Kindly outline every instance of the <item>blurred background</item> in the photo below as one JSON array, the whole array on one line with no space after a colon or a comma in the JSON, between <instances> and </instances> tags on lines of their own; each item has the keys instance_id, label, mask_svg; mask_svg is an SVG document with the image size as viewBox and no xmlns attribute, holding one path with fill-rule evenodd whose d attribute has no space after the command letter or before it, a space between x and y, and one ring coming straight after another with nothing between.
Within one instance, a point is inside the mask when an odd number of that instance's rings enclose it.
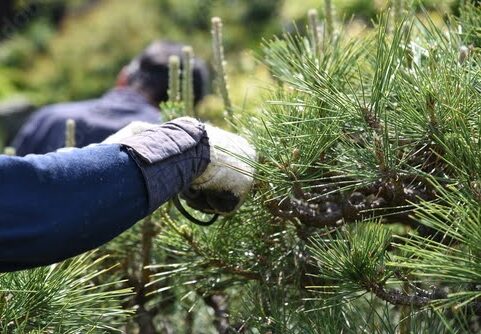
<instances>
[{"instance_id":1,"label":"blurred background","mask_svg":"<svg viewBox=\"0 0 481 334\"><path fill-rule=\"evenodd\" d=\"M316 7L323 16L323 0L135 0L1 0L0 5L0 148L9 140L30 112L40 106L50 103L98 97L114 85L119 70L151 41L158 38L192 45L196 54L210 62L211 57L210 40L210 17L221 16L224 22L224 38L232 98L235 104L248 108L255 103L263 83L269 80L267 73L256 60L256 52L260 47L262 39L287 30L295 29L294 20L299 27L304 27L306 10ZM382 0L334 0L337 16L344 18L347 27L353 34L375 22L376 15L387 3ZM415 2L417 7L424 6L439 13L440 18L455 7L457 0L425 0ZM216 98L210 95L199 107L201 115L219 112L223 104Z\"/></svg>"}]
</instances>

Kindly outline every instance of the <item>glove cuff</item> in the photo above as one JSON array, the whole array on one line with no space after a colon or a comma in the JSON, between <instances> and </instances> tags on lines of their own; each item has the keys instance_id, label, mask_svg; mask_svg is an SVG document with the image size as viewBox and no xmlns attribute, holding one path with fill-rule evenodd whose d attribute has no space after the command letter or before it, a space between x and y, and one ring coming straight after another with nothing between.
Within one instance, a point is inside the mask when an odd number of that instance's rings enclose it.
<instances>
[{"instance_id":1,"label":"glove cuff","mask_svg":"<svg viewBox=\"0 0 481 334\"><path fill-rule=\"evenodd\" d=\"M164 202L190 185L192 181L206 170L210 160L210 152L208 138L203 124L192 118L184 117L160 125L156 125L130 137L121 139L117 142L127 148L141 170L145 180L149 198L149 213L152 212Z\"/></svg>"}]
</instances>

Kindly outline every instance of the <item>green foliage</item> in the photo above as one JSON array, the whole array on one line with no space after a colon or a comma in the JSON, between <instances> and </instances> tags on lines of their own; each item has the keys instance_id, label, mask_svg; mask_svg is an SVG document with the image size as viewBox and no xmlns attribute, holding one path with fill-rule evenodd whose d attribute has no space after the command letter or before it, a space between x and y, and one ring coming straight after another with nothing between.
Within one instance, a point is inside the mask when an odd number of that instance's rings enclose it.
<instances>
[{"instance_id":1,"label":"green foliage","mask_svg":"<svg viewBox=\"0 0 481 334\"><path fill-rule=\"evenodd\" d=\"M157 39L165 39L177 41L192 45L200 57L209 58L211 51L209 47L209 26L212 13L228 14L230 25L226 39L228 51L238 50L240 46L257 46L262 31L270 25L275 14L276 3L256 5L258 3L203 1L191 2L144 0L134 2L128 1L105 1L87 5L85 0L64 2L53 0L38 6L31 23L22 34L16 34L0 43L0 69L5 68L19 70L5 78L7 83L17 91L28 94L34 101L40 104L97 97L113 86L118 72L151 41ZM67 12L61 30L54 34L54 27L50 17L52 11ZM264 20L256 19L254 27L250 17L261 14L253 7L264 7L264 13L269 13ZM10 95L11 91L3 90L0 85L0 97ZM259 31L255 37L247 33L247 28L251 31L255 28Z\"/></svg>"},{"instance_id":2,"label":"green foliage","mask_svg":"<svg viewBox=\"0 0 481 334\"><path fill-rule=\"evenodd\" d=\"M263 285L259 287L251 287L245 294L243 308L246 321L243 324L244 328L248 328L251 333L264 333L270 331L279 333L308 334L341 333L355 334L360 333L393 334L399 333L401 325L406 319L396 320L398 313L396 309L386 304L381 304L370 298L362 297L353 302L327 308L318 308L315 302L307 300L293 300L289 290L279 287ZM464 333L469 331L469 325L463 318L463 314L455 315L448 319L437 312L417 312L413 311L409 324L404 327L408 333L441 333L445 334Z\"/></svg>"},{"instance_id":3,"label":"green foliage","mask_svg":"<svg viewBox=\"0 0 481 334\"><path fill-rule=\"evenodd\" d=\"M274 253L281 257L284 251L292 246L290 243L292 231L285 230L282 226L260 225L257 221L265 221L271 219L266 212L259 212L251 201L237 215L207 229L183 223L180 227L177 222L183 222L182 218L176 215L170 217L165 211L162 217L168 228L155 240L163 247L172 252L172 255L181 255L183 262L165 265L169 268L175 268L171 271L159 271L158 280L163 280L176 273L176 285L193 284L199 289L209 289L223 286L227 287L237 280L235 276L239 276L241 282L245 279L249 280L264 277L272 279L276 272L261 271L261 265L262 261L268 261ZM276 265L289 266L278 259ZM274 245L269 249L265 249L265 242ZM196 279L183 280L181 276ZM159 264L158 268L163 268L164 264ZM191 288L186 292L191 294ZM258 240L264 240L263 244Z\"/></svg>"},{"instance_id":4,"label":"green foliage","mask_svg":"<svg viewBox=\"0 0 481 334\"><path fill-rule=\"evenodd\" d=\"M479 298L479 225L479 132L480 126L479 55L471 49L462 56L464 41L473 35L458 34L458 26L470 25L473 18L449 21L441 28L426 15L419 19L399 19L394 27L387 13L379 18L375 31L351 41L341 32L335 37L316 35L318 22L311 18L307 37L296 31L263 43L263 59L276 81L257 113L235 113L237 129L255 143L260 161L250 163L257 168L254 198L239 213L208 229L187 226L175 213L165 211L162 219L170 228L157 239L158 247L168 249L173 262L152 267L156 284L172 282L156 291L175 289L181 299L195 294L199 300L211 294L226 294L230 296L231 317L251 332L308 333L366 332L381 333L463 333L476 327ZM239 289L248 292L239 300Z\"/></svg>"},{"instance_id":5,"label":"green foliage","mask_svg":"<svg viewBox=\"0 0 481 334\"><path fill-rule=\"evenodd\" d=\"M359 297L363 291L370 290L371 286L387 280L393 273L385 269L385 263L389 258L386 250L390 241L390 234L388 229L378 223L364 221L361 225L357 225L346 231L342 231L323 239L315 238L310 248L313 259L321 270L319 277L335 284L334 286L314 287L310 288L323 288L327 290L332 289L336 300L342 299L346 302ZM329 306L329 299L324 300Z\"/></svg>"},{"instance_id":6,"label":"green foliage","mask_svg":"<svg viewBox=\"0 0 481 334\"><path fill-rule=\"evenodd\" d=\"M120 1L102 3L97 10L80 16L64 28L64 32L52 39L49 49L49 53L42 62L39 62L29 70L27 86L38 93L39 102L46 102L81 99L100 95L114 85L117 73L144 47L152 40L158 38L161 28L158 24L157 12L150 10L149 2L143 1L135 3ZM41 92L51 92L46 94Z\"/></svg>"},{"instance_id":7,"label":"green foliage","mask_svg":"<svg viewBox=\"0 0 481 334\"><path fill-rule=\"evenodd\" d=\"M257 168L254 190L246 204L236 213L207 228L192 225L168 204L102 249L101 254L112 254L103 264L104 268L120 262L107 278L94 260L83 257L64 264L23 274L1 275L5 316L0 325L41 331L47 324L64 332L74 328L96 328L98 319L85 316L94 313L107 318L101 325L117 327L117 306L105 288L135 288L135 295L124 297L124 305L137 307L135 319L127 324L141 331L150 326L156 331L198 333L250 332L255 333L464 333L478 330L480 303L481 188L480 167L481 104L479 34L480 11L467 4L457 19L449 18L441 25L422 12L419 17L391 19L389 12L378 17L375 28L352 39L342 30L332 35L322 32L321 23L311 12L306 35L300 28L263 42L261 58L273 78L262 104L255 108L232 107L235 128L256 146L259 160L247 162ZM131 5L122 1L105 3L101 14L87 14L78 21L101 30L98 42L80 47L82 51L68 52L92 30L77 31L78 41L59 37L50 51L60 59L67 53L71 59L39 79L39 67L31 71L33 82L43 83L64 98L87 96L102 88L115 66L103 60L112 58L117 67L162 27L179 37L183 35L170 25L173 21L157 22L155 10L141 18L146 34L138 34L139 19L129 18L153 8L148 0ZM232 4L209 6L200 1L187 9L170 1L154 3L158 9L187 24L197 8L204 8L210 15L223 8L232 16ZM19 313L27 303L13 304L9 294L33 283L39 302ZM174 99L162 105L166 119L186 115L185 101ZM261 7L259 14L243 9L236 24L257 15L267 17L271 2L256 5ZM187 30L208 25L207 14L201 12ZM122 21L122 26L102 21L107 10ZM226 25L227 48L238 38ZM87 306L73 310L65 305L65 300ZM193 46L205 40L192 30ZM77 286L78 273L86 271L86 275ZM95 54L96 59L87 59L86 52ZM60 83L68 81L69 85L59 90ZM81 63L82 73L73 68ZM39 317L46 311L52 318ZM96 283L84 289L86 281ZM125 44L125 35L134 37Z\"/></svg>"},{"instance_id":8,"label":"green foliage","mask_svg":"<svg viewBox=\"0 0 481 334\"><path fill-rule=\"evenodd\" d=\"M329 66L316 66L323 54L315 57L307 39L299 53L298 40L277 41L267 48L267 61L274 73L288 89L283 101L272 106L261 117L260 127L254 138L264 160L259 168L260 179L269 171L267 193L276 194L280 183L273 173L293 173L281 159L287 159L292 151L279 147L277 158L273 153L272 143L282 143L281 134L291 133L284 128L286 121L279 118L281 108L290 108L298 118L304 115L305 109L295 109L295 105L318 98L317 106L329 106L331 119L320 119L310 128L303 128L302 133L308 142L303 143L302 148L322 148L317 141L328 133L324 127L340 122L331 136L338 139L319 151L314 159L308 161L306 170L317 177L291 177L290 185L284 181L283 196L276 205L280 211L271 211L274 215L297 219L302 223L322 227L332 223L325 217L334 206L319 202L320 198L340 204L344 223L363 218L362 223L322 237L314 235L309 251L320 273L312 276L321 280L310 285L317 288L322 309L338 303L352 305L367 292L394 305L409 305L423 308L429 304L444 310L446 306L470 310L476 307L480 296L474 282L479 281L478 254L479 242L479 134L480 124L479 57L471 49L465 59L460 57L463 41L454 29L447 34L430 21L415 21L413 25L403 22L389 35L386 19L381 18L373 44L367 44L362 57L366 62L340 62L353 66L352 79L348 80L345 75L330 75ZM390 183L391 201L387 210L414 211L413 222L429 228L436 234L400 236L397 243L390 244L391 232L379 224L404 219L399 216L384 213L366 199L364 203L342 202L342 198L372 196L368 189L373 185L377 196L383 192L383 184ZM447 332L464 330L471 311L458 318L439 313L444 320L437 324ZM430 331L425 318L410 315L408 324ZM425 188L412 197L408 195L415 183ZM360 212L353 217L345 205L360 206ZM380 216L378 223L371 225L367 219L371 215ZM344 194L336 199L329 195L340 191ZM405 176L410 185L399 186ZM452 22L452 26L463 25L462 17L460 22ZM302 185L301 189L294 187L298 179ZM272 159L280 163L265 166ZM427 149L422 158L417 155ZM287 91L283 87L275 93ZM310 114L306 119L315 120ZM337 63L340 56L332 59Z\"/></svg>"},{"instance_id":9,"label":"green foliage","mask_svg":"<svg viewBox=\"0 0 481 334\"><path fill-rule=\"evenodd\" d=\"M460 6L460 20L463 22L461 34L463 39L463 42L467 45L472 44L477 47L481 47L481 31L478 20L481 15L481 8L474 3L469 3L464 6Z\"/></svg>"},{"instance_id":10,"label":"green foliage","mask_svg":"<svg viewBox=\"0 0 481 334\"><path fill-rule=\"evenodd\" d=\"M420 277L425 284L438 284L442 283L444 287L449 288L449 293L444 300L439 301L439 304L459 307L479 298L481 293L476 287L473 291L471 285L476 285L480 278L481 272L479 255L481 236L481 212L479 206L479 197L469 191L463 190L455 186L445 189L437 185L437 189L440 193L440 202L424 202L420 204L416 213L419 220L423 225L428 226L439 232L439 238L434 240L431 238L414 235L407 237L399 237L397 247L403 252L388 264L394 267L406 269L410 274Z\"/></svg>"},{"instance_id":11,"label":"green foliage","mask_svg":"<svg viewBox=\"0 0 481 334\"><path fill-rule=\"evenodd\" d=\"M116 289L114 284L99 284L98 280L107 273L108 269L102 268L103 258L95 259L94 255L87 254L57 265L31 270L4 274L0 274L0 331L6 333L43 333L47 332L64 333L75 333L84 332L95 333L115 329L116 325L125 321L130 312L121 308L121 299L131 293L131 289Z\"/></svg>"}]
</instances>

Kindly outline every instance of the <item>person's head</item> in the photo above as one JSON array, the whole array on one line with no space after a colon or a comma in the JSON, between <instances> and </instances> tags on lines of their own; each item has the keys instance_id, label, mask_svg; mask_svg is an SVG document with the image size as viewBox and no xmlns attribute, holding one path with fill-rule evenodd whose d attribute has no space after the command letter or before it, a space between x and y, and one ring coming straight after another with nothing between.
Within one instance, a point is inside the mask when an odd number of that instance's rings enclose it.
<instances>
[{"instance_id":1,"label":"person's head","mask_svg":"<svg viewBox=\"0 0 481 334\"><path fill-rule=\"evenodd\" d=\"M168 99L168 91L169 57L174 55L179 57L182 61L182 49L184 45L177 43L161 41L155 41L148 46L142 53L132 60L130 64L125 67L120 74L119 83L122 86L128 86L138 91L148 98L152 104L156 105ZM208 69L204 61L195 57L193 71L194 95L194 103L198 103L207 93L209 84L209 74Z\"/></svg>"}]
</instances>

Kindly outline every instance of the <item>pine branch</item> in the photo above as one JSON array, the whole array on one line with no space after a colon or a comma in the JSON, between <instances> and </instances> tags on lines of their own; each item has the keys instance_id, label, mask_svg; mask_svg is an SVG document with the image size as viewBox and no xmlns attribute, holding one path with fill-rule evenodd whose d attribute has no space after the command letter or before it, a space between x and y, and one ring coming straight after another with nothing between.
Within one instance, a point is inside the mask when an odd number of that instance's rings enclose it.
<instances>
[{"instance_id":1,"label":"pine branch","mask_svg":"<svg viewBox=\"0 0 481 334\"><path fill-rule=\"evenodd\" d=\"M208 268L212 267L220 269L223 273L238 276L244 279L251 280L260 280L263 278L259 273L247 270L242 269L237 266L233 266L225 262L218 258L213 258L203 250L199 243L194 240L193 236L189 232L178 230L179 235L183 237L184 239L189 245L191 249L196 255L202 257L207 261L202 265Z\"/></svg>"},{"instance_id":2,"label":"pine branch","mask_svg":"<svg viewBox=\"0 0 481 334\"><path fill-rule=\"evenodd\" d=\"M307 197L301 199L293 196L289 198L278 201L270 199L266 201L266 206L272 215L292 221L298 220L304 225L321 228L332 226L339 226L345 223L351 223L374 216L378 217L383 216L387 222L402 222L410 226L420 227L415 221L409 217L413 204L423 200L432 200L436 198L428 179L424 179L416 175L397 176L395 182L390 180L384 181L380 180L363 188L343 192L330 192L329 184L318 185L319 189L324 189L326 193L308 193Z\"/></svg>"},{"instance_id":3,"label":"pine branch","mask_svg":"<svg viewBox=\"0 0 481 334\"><path fill-rule=\"evenodd\" d=\"M132 312L121 307L121 300L131 295L133 291L129 288L118 288L124 282L113 280L94 285L92 283L104 276L111 274L113 268L108 266L103 269L103 265L106 261L106 257L96 258L90 253L75 258L56 265L30 270L0 275L0 331L7 333L17 330L24 332L55 332L111 330L120 323L125 321Z\"/></svg>"},{"instance_id":4,"label":"pine branch","mask_svg":"<svg viewBox=\"0 0 481 334\"><path fill-rule=\"evenodd\" d=\"M137 307L136 316L136 320L139 325L140 334L154 334L156 333L154 317L157 315L147 310L147 304L152 298L152 296L147 296L152 289L149 285L152 272L150 268L152 256L153 240L156 234L154 223L152 221L152 216L148 215L142 223L141 240L140 268L138 273L134 273L135 276L130 279L131 283L135 288L135 303Z\"/></svg>"},{"instance_id":5,"label":"pine branch","mask_svg":"<svg viewBox=\"0 0 481 334\"><path fill-rule=\"evenodd\" d=\"M396 289L387 289L383 284L373 283L367 283L365 286L367 290L375 294L379 298L393 305L402 305L418 307L423 307L433 303L435 301L442 299L446 299L449 295L441 289L433 288L433 292L430 292L416 288L416 294L410 294L404 293Z\"/></svg>"}]
</instances>

